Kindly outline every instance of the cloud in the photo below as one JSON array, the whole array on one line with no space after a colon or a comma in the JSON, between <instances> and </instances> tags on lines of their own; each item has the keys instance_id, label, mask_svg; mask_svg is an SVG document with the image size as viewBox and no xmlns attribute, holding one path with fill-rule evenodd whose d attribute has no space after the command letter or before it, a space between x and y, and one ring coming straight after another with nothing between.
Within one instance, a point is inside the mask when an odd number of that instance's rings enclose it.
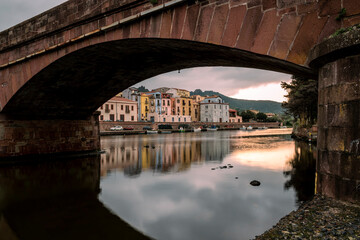
<instances>
[{"instance_id":1,"label":"cloud","mask_svg":"<svg viewBox=\"0 0 360 240\"><path fill-rule=\"evenodd\" d=\"M212 90L217 91L229 96L237 94L240 89L245 89L251 87L258 87L266 84L273 83L280 84L281 81L288 81L291 76L287 74L255 69L228 67L203 67L199 68L195 68L180 70L180 73L176 71L156 76L141 82L134 86L138 87L142 85L151 90L158 87L172 87L183 88L189 90L201 89L204 90Z\"/></svg>"}]
</instances>

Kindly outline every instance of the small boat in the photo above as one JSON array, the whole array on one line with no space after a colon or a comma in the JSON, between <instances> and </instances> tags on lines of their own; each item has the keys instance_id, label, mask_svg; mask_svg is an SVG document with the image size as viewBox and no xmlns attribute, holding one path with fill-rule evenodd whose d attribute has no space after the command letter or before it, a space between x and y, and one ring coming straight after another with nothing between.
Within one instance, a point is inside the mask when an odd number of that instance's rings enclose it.
<instances>
[{"instance_id":1,"label":"small boat","mask_svg":"<svg viewBox=\"0 0 360 240\"><path fill-rule=\"evenodd\" d=\"M253 129L252 126L248 126L247 129L248 130L252 130Z\"/></svg>"},{"instance_id":2,"label":"small boat","mask_svg":"<svg viewBox=\"0 0 360 240\"><path fill-rule=\"evenodd\" d=\"M185 132L185 131L181 126L179 129L179 132Z\"/></svg>"},{"instance_id":3,"label":"small boat","mask_svg":"<svg viewBox=\"0 0 360 240\"><path fill-rule=\"evenodd\" d=\"M207 131L217 131L217 127L216 126L212 126L209 128L207 128Z\"/></svg>"},{"instance_id":4,"label":"small boat","mask_svg":"<svg viewBox=\"0 0 360 240\"><path fill-rule=\"evenodd\" d=\"M243 126L239 129L242 130L246 130L246 128L247 127Z\"/></svg>"},{"instance_id":5,"label":"small boat","mask_svg":"<svg viewBox=\"0 0 360 240\"><path fill-rule=\"evenodd\" d=\"M156 130L148 130L147 129L146 134L156 134L159 132Z\"/></svg>"},{"instance_id":6,"label":"small boat","mask_svg":"<svg viewBox=\"0 0 360 240\"><path fill-rule=\"evenodd\" d=\"M199 126L198 128L194 128L193 131L194 132L200 132L202 130Z\"/></svg>"},{"instance_id":7,"label":"small boat","mask_svg":"<svg viewBox=\"0 0 360 240\"><path fill-rule=\"evenodd\" d=\"M259 130L264 130L268 129L268 128L264 126L262 127L258 127Z\"/></svg>"}]
</instances>

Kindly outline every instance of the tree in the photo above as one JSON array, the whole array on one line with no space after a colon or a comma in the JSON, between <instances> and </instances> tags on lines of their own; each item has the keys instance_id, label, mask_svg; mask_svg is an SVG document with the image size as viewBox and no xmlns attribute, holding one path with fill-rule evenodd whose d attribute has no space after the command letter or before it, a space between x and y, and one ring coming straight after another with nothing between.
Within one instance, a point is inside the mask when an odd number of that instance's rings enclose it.
<instances>
[{"instance_id":1,"label":"tree","mask_svg":"<svg viewBox=\"0 0 360 240\"><path fill-rule=\"evenodd\" d=\"M245 110L247 111L242 111L240 115L241 115L244 122L248 122L251 119L256 119L256 117L255 113L249 110Z\"/></svg>"},{"instance_id":2,"label":"tree","mask_svg":"<svg viewBox=\"0 0 360 240\"><path fill-rule=\"evenodd\" d=\"M260 112L256 114L256 117L257 121L265 122L267 118L267 115L264 113Z\"/></svg>"},{"instance_id":3,"label":"tree","mask_svg":"<svg viewBox=\"0 0 360 240\"><path fill-rule=\"evenodd\" d=\"M140 86L138 89L139 92L149 92L149 90L143 86Z\"/></svg>"},{"instance_id":4,"label":"tree","mask_svg":"<svg viewBox=\"0 0 360 240\"><path fill-rule=\"evenodd\" d=\"M287 101L282 103L282 106L286 109L286 113L292 114L295 120L300 119L300 126L310 126L316 123L317 117L317 111L318 89L318 83L316 80L308 79L301 77L292 76L292 79L290 83L282 82L281 87L289 93L284 97L287 97Z\"/></svg>"}]
</instances>

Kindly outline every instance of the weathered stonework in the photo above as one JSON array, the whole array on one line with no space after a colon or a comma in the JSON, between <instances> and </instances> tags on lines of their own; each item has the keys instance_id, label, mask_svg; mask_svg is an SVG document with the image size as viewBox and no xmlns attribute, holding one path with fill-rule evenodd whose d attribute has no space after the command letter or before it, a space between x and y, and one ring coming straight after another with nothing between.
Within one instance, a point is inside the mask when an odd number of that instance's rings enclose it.
<instances>
[{"instance_id":1,"label":"weathered stonework","mask_svg":"<svg viewBox=\"0 0 360 240\"><path fill-rule=\"evenodd\" d=\"M313 49L311 57L310 66L319 67L319 91L318 134L318 151L317 174L317 191L328 196L343 200L355 202L360 202L360 86L360 54L358 50L360 46L358 37L360 33L359 28L330 39L318 45Z\"/></svg>"},{"instance_id":2,"label":"weathered stonework","mask_svg":"<svg viewBox=\"0 0 360 240\"><path fill-rule=\"evenodd\" d=\"M8 157L39 155L58 153L70 153L72 154L99 151L100 149L100 130L99 126L98 115L94 115L85 120L61 120L57 119L53 120L46 120L12 119L6 116L0 115L0 162L2 160L6 161Z\"/></svg>"}]
</instances>

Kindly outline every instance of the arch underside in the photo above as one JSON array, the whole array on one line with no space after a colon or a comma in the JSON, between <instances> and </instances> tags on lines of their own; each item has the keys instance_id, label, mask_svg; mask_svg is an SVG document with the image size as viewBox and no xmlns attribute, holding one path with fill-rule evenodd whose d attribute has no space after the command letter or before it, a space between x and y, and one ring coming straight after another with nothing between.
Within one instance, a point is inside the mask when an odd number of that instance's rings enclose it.
<instances>
[{"instance_id":1,"label":"arch underside","mask_svg":"<svg viewBox=\"0 0 360 240\"><path fill-rule=\"evenodd\" d=\"M21 88L16 93L3 108L2 113L35 118L62 119L83 119L88 117L102 104L119 92L139 82L157 75L175 70L195 67L210 66L244 67L268 70L304 76L311 78L318 77L311 69L275 58L242 50L216 45L184 40L164 39L126 39L97 44L79 50L69 54L55 61L34 76Z\"/></svg>"}]
</instances>

